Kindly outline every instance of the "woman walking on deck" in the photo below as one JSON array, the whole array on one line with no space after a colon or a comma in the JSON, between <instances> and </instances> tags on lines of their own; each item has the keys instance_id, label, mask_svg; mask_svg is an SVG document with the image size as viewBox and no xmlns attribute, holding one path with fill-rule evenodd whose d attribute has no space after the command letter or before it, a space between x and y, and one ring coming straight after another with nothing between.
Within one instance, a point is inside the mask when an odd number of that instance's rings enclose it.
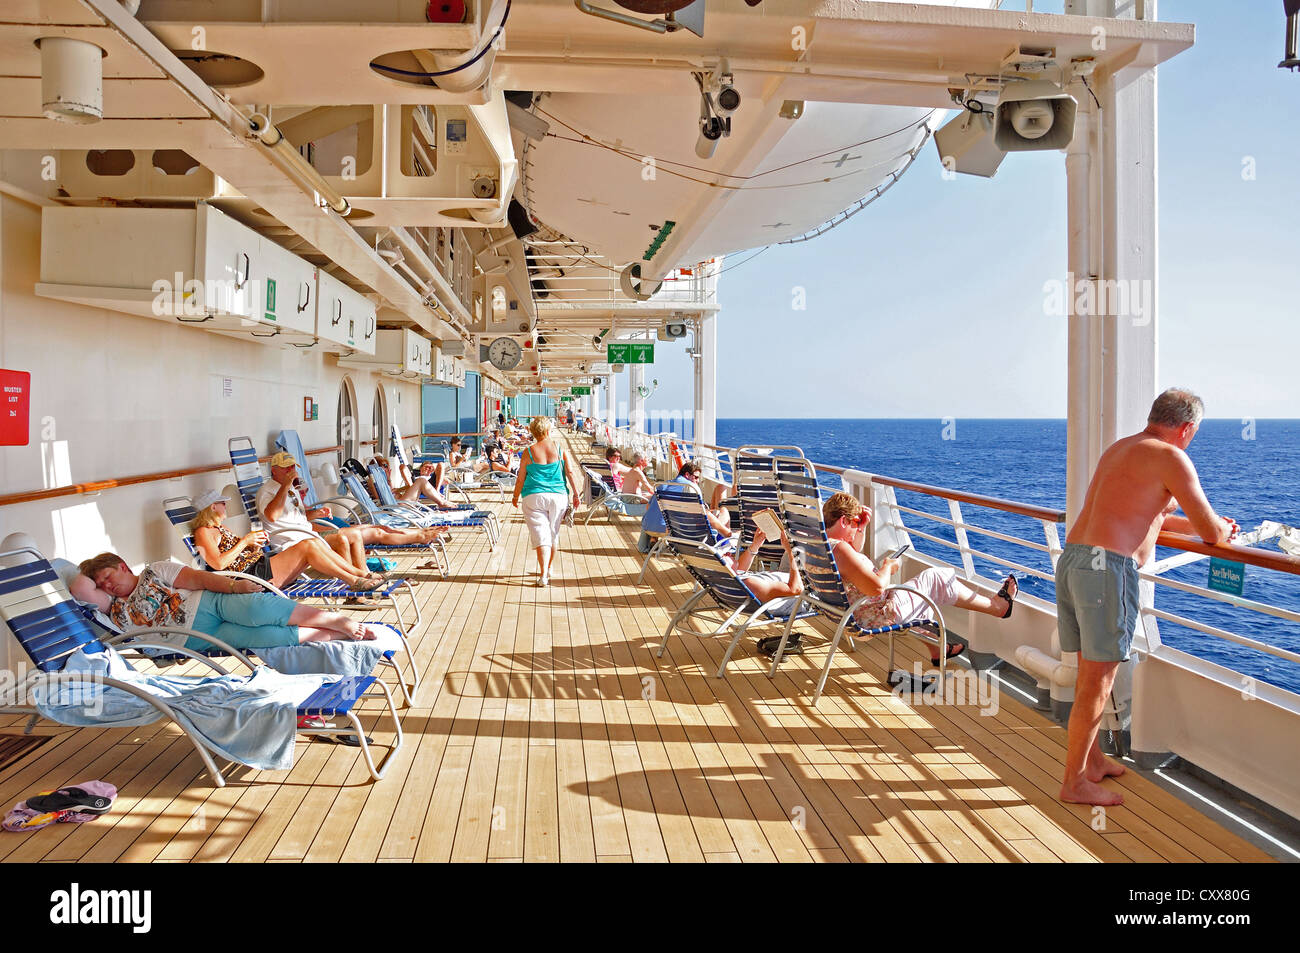
<instances>
[{"instance_id":1,"label":"woman walking on deck","mask_svg":"<svg viewBox=\"0 0 1300 953\"><path fill-rule=\"evenodd\" d=\"M512 503L521 507L537 557L540 576L539 587L548 587L552 565L558 548L558 537L571 492L574 510L580 506L578 483L569 460L551 437L552 421L550 417L536 416L528 425L535 442L522 453Z\"/></svg>"}]
</instances>

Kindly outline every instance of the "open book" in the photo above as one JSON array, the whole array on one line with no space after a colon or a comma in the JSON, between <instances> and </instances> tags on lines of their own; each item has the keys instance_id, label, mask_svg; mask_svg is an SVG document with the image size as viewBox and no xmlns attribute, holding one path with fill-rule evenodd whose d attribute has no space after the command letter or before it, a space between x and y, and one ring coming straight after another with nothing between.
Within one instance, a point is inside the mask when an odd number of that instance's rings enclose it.
<instances>
[{"instance_id":1,"label":"open book","mask_svg":"<svg viewBox=\"0 0 1300 953\"><path fill-rule=\"evenodd\" d=\"M780 521L774 511L770 509L763 509L755 513L753 517L754 523L764 534L769 541L780 541L782 534L782 529Z\"/></svg>"}]
</instances>

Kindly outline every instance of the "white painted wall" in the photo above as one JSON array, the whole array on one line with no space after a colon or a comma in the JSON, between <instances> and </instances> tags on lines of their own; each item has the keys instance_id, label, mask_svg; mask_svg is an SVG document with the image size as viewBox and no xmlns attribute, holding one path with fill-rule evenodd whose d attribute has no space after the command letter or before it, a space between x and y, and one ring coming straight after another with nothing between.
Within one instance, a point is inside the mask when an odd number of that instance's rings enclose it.
<instances>
[{"instance_id":1,"label":"white painted wall","mask_svg":"<svg viewBox=\"0 0 1300 953\"><path fill-rule=\"evenodd\" d=\"M281 429L297 429L307 450L335 444L338 394L344 374L332 355L270 346L161 321L36 297L33 289L40 276L40 209L7 197L0 197L0 367L32 372L31 443L25 447L0 447L0 494L226 462L228 437L247 434L264 455ZM227 469L189 478L111 489L95 494L0 507L0 538L14 531L28 532L47 555L79 561L106 549L117 551L132 565L185 552L159 506L162 498L230 485L234 477ZM384 381L390 410L407 439L421 431L420 386L349 370L357 395L357 438L372 440L372 409L377 383ZM306 395L320 403L319 419L309 423L302 420ZM327 457L311 457L313 469Z\"/></svg>"}]
</instances>

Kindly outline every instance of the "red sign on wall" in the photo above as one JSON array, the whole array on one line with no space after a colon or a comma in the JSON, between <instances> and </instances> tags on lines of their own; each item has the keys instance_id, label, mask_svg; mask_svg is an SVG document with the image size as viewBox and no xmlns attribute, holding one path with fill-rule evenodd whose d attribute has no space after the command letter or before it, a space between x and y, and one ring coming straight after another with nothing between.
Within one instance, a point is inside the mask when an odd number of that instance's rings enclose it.
<instances>
[{"instance_id":1,"label":"red sign on wall","mask_svg":"<svg viewBox=\"0 0 1300 953\"><path fill-rule=\"evenodd\" d=\"M30 372L0 369L0 446L23 446L29 443Z\"/></svg>"}]
</instances>

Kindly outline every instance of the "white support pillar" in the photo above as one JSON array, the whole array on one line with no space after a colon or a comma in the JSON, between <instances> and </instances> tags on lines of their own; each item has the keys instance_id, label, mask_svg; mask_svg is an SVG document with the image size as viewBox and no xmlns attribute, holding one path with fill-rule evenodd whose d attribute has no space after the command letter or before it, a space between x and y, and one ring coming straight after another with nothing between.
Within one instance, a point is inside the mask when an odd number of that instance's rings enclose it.
<instances>
[{"instance_id":1,"label":"white support pillar","mask_svg":"<svg viewBox=\"0 0 1300 953\"><path fill-rule=\"evenodd\" d=\"M1090 478L1101 454L1115 439L1142 429L1156 389L1157 303L1157 182L1156 75L1154 70L1131 66L1114 75L1095 75L1089 78L1090 89L1078 80L1069 87L1078 102L1076 135L1067 152L1069 363L1068 367L1067 526L1078 516ZM1133 5L1112 0L1067 0L1065 13L1100 16L1133 17ZM1145 19L1156 19L1155 0L1140 4Z\"/></svg>"},{"instance_id":2,"label":"white support pillar","mask_svg":"<svg viewBox=\"0 0 1300 953\"><path fill-rule=\"evenodd\" d=\"M632 432L645 433L645 419L644 398L641 394L640 388L644 387L645 373L645 365L641 364L627 364L629 381L629 427Z\"/></svg>"},{"instance_id":3,"label":"white support pillar","mask_svg":"<svg viewBox=\"0 0 1300 953\"><path fill-rule=\"evenodd\" d=\"M695 439L701 443L716 444L716 371L717 343L716 314L705 313L698 316L695 334L693 431Z\"/></svg>"}]
</instances>

